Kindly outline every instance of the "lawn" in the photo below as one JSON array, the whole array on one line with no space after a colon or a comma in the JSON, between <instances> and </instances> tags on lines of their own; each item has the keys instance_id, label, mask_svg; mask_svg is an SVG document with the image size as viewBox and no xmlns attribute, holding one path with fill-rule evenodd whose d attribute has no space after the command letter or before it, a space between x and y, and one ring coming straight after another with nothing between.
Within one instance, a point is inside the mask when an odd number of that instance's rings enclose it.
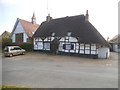
<instances>
[{"instance_id":1,"label":"lawn","mask_svg":"<svg viewBox=\"0 0 120 90\"><path fill-rule=\"evenodd\" d=\"M30 90L30 88L28 88L20 86L8 85L0 85L0 89L5 90L9 90L7 89L13 90L14 89L19 90L23 89L26 90Z\"/></svg>"}]
</instances>

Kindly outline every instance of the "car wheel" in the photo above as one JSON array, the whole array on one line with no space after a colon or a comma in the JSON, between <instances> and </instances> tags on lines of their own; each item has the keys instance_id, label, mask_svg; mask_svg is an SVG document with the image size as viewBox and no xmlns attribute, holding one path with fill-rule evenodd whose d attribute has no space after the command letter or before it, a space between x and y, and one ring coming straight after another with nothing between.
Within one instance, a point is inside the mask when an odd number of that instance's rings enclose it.
<instances>
[{"instance_id":1,"label":"car wheel","mask_svg":"<svg viewBox=\"0 0 120 90\"><path fill-rule=\"evenodd\" d=\"M8 55L11 57L14 55L12 54Z\"/></svg>"}]
</instances>

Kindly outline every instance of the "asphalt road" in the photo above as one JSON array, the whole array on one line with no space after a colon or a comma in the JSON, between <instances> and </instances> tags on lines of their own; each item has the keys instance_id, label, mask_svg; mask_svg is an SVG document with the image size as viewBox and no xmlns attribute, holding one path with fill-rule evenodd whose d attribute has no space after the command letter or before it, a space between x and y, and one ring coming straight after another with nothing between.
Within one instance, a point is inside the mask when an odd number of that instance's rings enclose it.
<instances>
[{"instance_id":1,"label":"asphalt road","mask_svg":"<svg viewBox=\"0 0 120 90\"><path fill-rule=\"evenodd\" d=\"M56 55L58 56L38 53L28 53L25 55L10 57L3 57L2 64L2 83L6 85L12 85L23 86L31 88L118 88L118 65L117 54L113 53L112 54L110 59L92 59L76 57L66 56L62 56Z\"/></svg>"}]
</instances>

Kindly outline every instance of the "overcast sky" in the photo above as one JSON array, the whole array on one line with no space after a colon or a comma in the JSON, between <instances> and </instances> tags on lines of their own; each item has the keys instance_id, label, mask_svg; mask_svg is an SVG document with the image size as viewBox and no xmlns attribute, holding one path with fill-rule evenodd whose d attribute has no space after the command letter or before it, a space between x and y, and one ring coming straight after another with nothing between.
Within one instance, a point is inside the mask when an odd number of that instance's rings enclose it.
<instances>
[{"instance_id":1,"label":"overcast sky","mask_svg":"<svg viewBox=\"0 0 120 90\"><path fill-rule=\"evenodd\" d=\"M40 23L46 20L46 17L49 12L50 14L53 18L58 18L62 17L78 15L82 14L86 14L86 10L90 11L89 12L89 20L103 36L106 40L107 37L110 37L110 39L117 34L118 34L118 1L120 0L0 0L0 34L1 34L6 30L10 32L11 32L13 28L17 18L20 18L29 21L31 21L31 18L34 11L37 19L37 23L40 24L42 24ZM47 3L48 1L48 5Z\"/></svg>"}]
</instances>

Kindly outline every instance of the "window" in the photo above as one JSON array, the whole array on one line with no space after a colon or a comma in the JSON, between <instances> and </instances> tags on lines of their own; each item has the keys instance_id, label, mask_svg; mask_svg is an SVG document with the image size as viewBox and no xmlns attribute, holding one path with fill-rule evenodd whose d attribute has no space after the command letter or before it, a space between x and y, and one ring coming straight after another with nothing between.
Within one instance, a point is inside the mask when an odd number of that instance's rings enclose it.
<instances>
[{"instance_id":1,"label":"window","mask_svg":"<svg viewBox=\"0 0 120 90\"><path fill-rule=\"evenodd\" d=\"M90 54L90 44L85 44L85 54Z\"/></svg>"},{"instance_id":2,"label":"window","mask_svg":"<svg viewBox=\"0 0 120 90\"><path fill-rule=\"evenodd\" d=\"M14 47L9 50L21 50L21 48L19 47Z\"/></svg>"},{"instance_id":3,"label":"window","mask_svg":"<svg viewBox=\"0 0 120 90\"><path fill-rule=\"evenodd\" d=\"M89 49L88 50L90 49L90 44L85 44L85 49Z\"/></svg>"},{"instance_id":4,"label":"window","mask_svg":"<svg viewBox=\"0 0 120 90\"><path fill-rule=\"evenodd\" d=\"M23 42L23 33L17 33L19 34L15 34L15 38L16 42L21 43L19 42Z\"/></svg>"},{"instance_id":5,"label":"window","mask_svg":"<svg viewBox=\"0 0 120 90\"><path fill-rule=\"evenodd\" d=\"M53 38L55 35L55 33L52 33Z\"/></svg>"},{"instance_id":6,"label":"window","mask_svg":"<svg viewBox=\"0 0 120 90\"><path fill-rule=\"evenodd\" d=\"M36 41L38 49L43 49L43 42L38 41L37 43Z\"/></svg>"},{"instance_id":7,"label":"window","mask_svg":"<svg viewBox=\"0 0 120 90\"><path fill-rule=\"evenodd\" d=\"M80 49L83 49L84 51L84 44L80 44Z\"/></svg>"},{"instance_id":8,"label":"window","mask_svg":"<svg viewBox=\"0 0 120 90\"><path fill-rule=\"evenodd\" d=\"M44 49L50 49L50 43L49 42L45 42L44 45Z\"/></svg>"},{"instance_id":9,"label":"window","mask_svg":"<svg viewBox=\"0 0 120 90\"><path fill-rule=\"evenodd\" d=\"M71 36L72 33L70 32L68 32L67 36Z\"/></svg>"},{"instance_id":10,"label":"window","mask_svg":"<svg viewBox=\"0 0 120 90\"><path fill-rule=\"evenodd\" d=\"M84 54L84 48L85 48L83 43L80 44L80 49L79 53Z\"/></svg>"},{"instance_id":11,"label":"window","mask_svg":"<svg viewBox=\"0 0 120 90\"><path fill-rule=\"evenodd\" d=\"M69 50L73 50L74 48L74 44L63 44L63 49Z\"/></svg>"},{"instance_id":12,"label":"window","mask_svg":"<svg viewBox=\"0 0 120 90\"><path fill-rule=\"evenodd\" d=\"M95 44L91 44L91 54L96 54L96 45Z\"/></svg>"}]
</instances>

